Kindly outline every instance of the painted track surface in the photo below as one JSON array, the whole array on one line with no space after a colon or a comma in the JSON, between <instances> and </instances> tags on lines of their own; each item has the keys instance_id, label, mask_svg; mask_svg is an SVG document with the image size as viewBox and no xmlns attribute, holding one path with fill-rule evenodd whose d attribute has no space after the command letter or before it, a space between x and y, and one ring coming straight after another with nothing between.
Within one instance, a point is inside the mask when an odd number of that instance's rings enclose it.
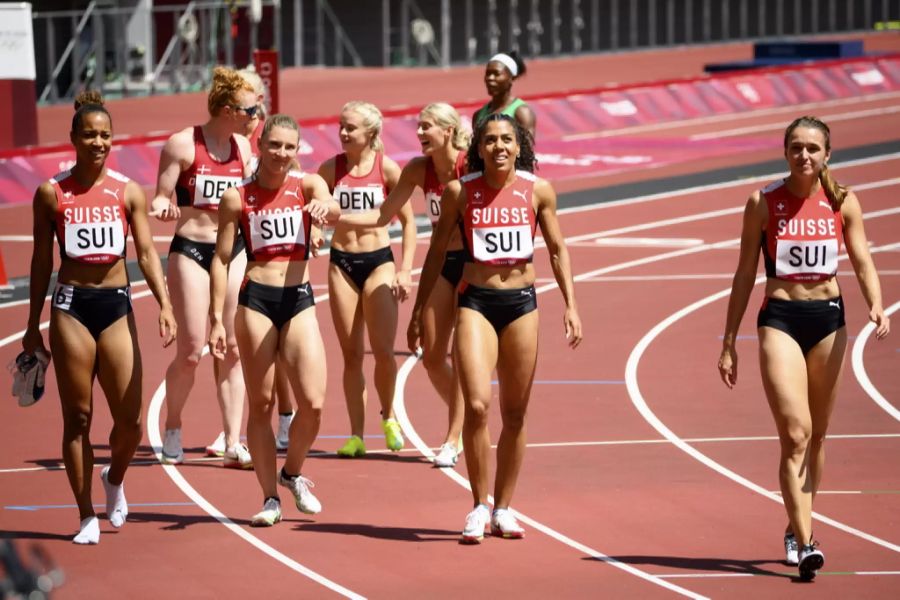
<instances>
[{"instance_id":1,"label":"painted track surface","mask_svg":"<svg viewBox=\"0 0 900 600\"><path fill-rule=\"evenodd\" d=\"M219 431L207 358L185 415L185 443L194 462L176 469L199 494L243 530L293 560L361 596L448 597L466 595L665 597L682 595L659 581L681 586L686 593L712 597L789 597L799 592L779 561L783 511L780 505L704 466L664 439L636 410L634 384L649 410L677 436L717 463L767 490L776 489L777 446L755 363L754 318L761 296L757 287L742 326L740 386L729 394L715 370L726 300L716 300L674 321L636 355L647 333L673 314L730 286L744 198L760 183L736 181L715 189L571 212L560 217L580 282L576 288L587 335L582 349L566 350L560 325L562 302L555 290L541 295L541 354L530 411L528 451L516 495L515 509L583 546L579 550L529 526L524 542L489 539L474 549L455 543L470 501L468 490L430 466L419 452L375 453L353 462L331 456L348 428L340 392L339 354L326 302L317 308L330 362L328 401L316 455L306 464L326 511L310 519L285 502L285 522L269 531L250 530L245 524L260 502L254 474L228 471L200 459L200 449ZM175 486L144 445L128 475L129 523L117 532L102 520L102 544L89 549L69 544L77 518L72 499L59 463L60 423L52 374L47 398L29 410L0 405L0 434L8 441L0 474L0 529L26 545L36 540L55 557L70 577L60 598L172 595L195 598L231 596L316 597L331 595L327 588L254 548L217 522ZM847 364L831 431L828 468L816 509L825 516L894 544L900 543L897 513L900 424L871 401ZM819 522L814 529L828 555L827 569L810 589L823 598L894 596L900 564L898 551ZM886 306L900 299L896 173L900 157L835 168L838 179L856 184L867 216L867 232L881 273ZM420 367L413 368L402 392L409 421L426 443L437 444L444 426L443 410ZM873 385L897 408L900 389L895 367L900 346L895 332L884 343L867 342L862 357ZM160 349L154 335L155 309L143 297L135 301L143 348L148 404L160 384L170 353ZM855 339L865 324L864 304L845 260L840 267L850 335ZM860 130L896 131L889 116L835 129L836 144ZM100 463L108 452L102 439L110 424L100 391L93 432ZM4 307L0 338L13 335L24 324L25 306ZM586 547L660 579L649 581L590 557ZM371 450L382 448L374 401L367 415ZM325 260L313 263L312 282L324 284ZM15 357L17 341L0 347L0 362ZM545 251L535 257L539 275L549 276ZM492 431L499 432L499 417L494 407ZM634 367L635 381L625 382L629 365ZM860 135L860 144L880 140ZM682 175L699 166L681 165Z\"/></svg>"}]
</instances>

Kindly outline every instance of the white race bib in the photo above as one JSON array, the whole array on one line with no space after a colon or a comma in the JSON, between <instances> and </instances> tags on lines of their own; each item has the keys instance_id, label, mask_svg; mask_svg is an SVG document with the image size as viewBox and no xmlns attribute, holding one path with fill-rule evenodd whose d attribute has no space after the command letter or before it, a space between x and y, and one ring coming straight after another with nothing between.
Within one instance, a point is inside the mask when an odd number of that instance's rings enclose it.
<instances>
[{"instance_id":1,"label":"white race bib","mask_svg":"<svg viewBox=\"0 0 900 600\"><path fill-rule=\"evenodd\" d=\"M440 205L441 195L430 191L425 196L426 206L427 212L433 226L437 225L441 212L441 207Z\"/></svg>"},{"instance_id":2,"label":"white race bib","mask_svg":"<svg viewBox=\"0 0 900 600\"><path fill-rule=\"evenodd\" d=\"M833 238L822 240L778 240L776 244L776 277L787 279L802 279L806 276L830 276L837 272L838 252L838 240Z\"/></svg>"},{"instance_id":3,"label":"white race bib","mask_svg":"<svg viewBox=\"0 0 900 600\"><path fill-rule=\"evenodd\" d=\"M352 188L345 185L339 185L335 187L333 196L340 206L342 214L347 214L362 213L379 208L385 200L383 187L379 185Z\"/></svg>"},{"instance_id":4,"label":"white race bib","mask_svg":"<svg viewBox=\"0 0 900 600\"><path fill-rule=\"evenodd\" d=\"M251 245L254 252L277 246L285 246L306 245L306 234L303 221L303 214L301 209L282 212L259 214L253 213L249 214L249 220L251 240Z\"/></svg>"},{"instance_id":5,"label":"white race bib","mask_svg":"<svg viewBox=\"0 0 900 600\"><path fill-rule=\"evenodd\" d=\"M67 256L87 259L91 257L120 256L125 252L125 232L120 220L90 223L65 223L65 247Z\"/></svg>"},{"instance_id":6,"label":"white race bib","mask_svg":"<svg viewBox=\"0 0 900 600\"><path fill-rule=\"evenodd\" d=\"M193 206L197 208L215 207L219 204L221 197L227 189L236 185L242 181L242 177L237 177L214 175L202 175L198 174L195 178L195 189L193 201Z\"/></svg>"},{"instance_id":7,"label":"white race bib","mask_svg":"<svg viewBox=\"0 0 900 600\"><path fill-rule=\"evenodd\" d=\"M529 225L522 226L479 228L473 229L473 253L475 260L483 262L502 260L515 261L532 258L534 250L531 229Z\"/></svg>"}]
</instances>

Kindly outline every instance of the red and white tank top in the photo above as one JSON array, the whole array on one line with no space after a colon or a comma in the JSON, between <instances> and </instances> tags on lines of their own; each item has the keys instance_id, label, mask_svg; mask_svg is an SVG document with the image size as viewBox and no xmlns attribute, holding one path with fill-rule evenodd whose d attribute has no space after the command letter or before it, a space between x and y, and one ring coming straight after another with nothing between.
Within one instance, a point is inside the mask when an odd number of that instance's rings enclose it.
<instances>
[{"instance_id":1,"label":"red and white tank top","mask_svg":"<svg viewBox=\"0 0 900 600\"><path fill-rule=\"evenodd\" d=\"M837 273L838 257L841 248L842 230L842 217L839 210L833 208L822 188L814 195L805 199L798 198L789 192L784 181L777 181L760 190L767 204L768 222L762 245L767 277L793 281L815 282L830 279Z\"/></svg>"},{"instance_id":2,"label":"red and white tank top","mask_svg":"<svg viewBox=\"0 0 900 600\"><path fill-rule=\"evenodd\" d=\"M460 179L466 192L466 207L462 222L464 239L473 262L490 265L513 265L531 262L534 251L533 241L536 229L536 217L533 201L533 190L536 176L529 172L517 170L514 182L509 186L498 190L487 186L481 172L465 175Z\"/></svg>"},{"instance_id":3,"label":"red and white tank top","mask_svg":"<svg viewBox=\"0 0 900 600\"><path fill-rule=\"evenodd\" d=\"M70 171L59 173L49 180L56 193L57 205L55 219L55 230L60 249L60 258L68 258L82 263L97 264L112 264L125 257L125 244L129 227L125 204L125 191L129 178L108 168L103 181L85 189L76 182Z\"/></svg>"},{"instance_id":4,"label":"red and white tank top","mask_svg":"<svg viewBox=\"0 0 900 600\"><path fill-rule=\"evenodd\" d=\"M209 156L201 126L195 126L193 131L194 147L194 160L190 167L180 174L176 186L177 206L188 206L199 209L216 211L221 197L225 190L238 184L244 179L244 163L237 142L233 135L230 140L231 148L228 159L222 163Z\"/></svg>"},{"instance_id":5,"label":"red and white tank top","mask_svg":"<svg viewBox=\"0 0 900 600\"><path fill-rule=\"evenodd\" d=\"M445 185L440 182L436 173L433 160L429 157L426 162L423 189L426 205L426 211L433 227L435 227L440 217L440 201ZM465 168L466 152L460 151L457 156L453 179L459 179L465 172Z\"/></svg>"},{"instance_id":6,"label":"red and white tank top","mask_svg":"<svg viewBox=\"0 0 900 600\"><path fill-rule=\"evenodd\" d=\"M333 196L340 206L342 214L360 213L379 208L387 197L387 190L384 179L383 168L383 154L379 152L376 156L372 170L364 176L353 176L348 173L346 154L340 154L335 156L335 167Z\"/></svg>"},{"instance_id":7,"label":"red and white tank top","mask_svg":"<svg viewBox=\"0 0 900 600\"><path fill-rule=\"evenodd\" d=\"M247 244L246 249L249 261L276 261L307 260L309 255L308 241L310 236L311 218L303 209L307 202L304 196L302 186L304 174L291 170L282 186L276 190L261 187L255 178L249 178L238 187L242 202L240 221L240 229Z\"/></svg>"}]
</instances>

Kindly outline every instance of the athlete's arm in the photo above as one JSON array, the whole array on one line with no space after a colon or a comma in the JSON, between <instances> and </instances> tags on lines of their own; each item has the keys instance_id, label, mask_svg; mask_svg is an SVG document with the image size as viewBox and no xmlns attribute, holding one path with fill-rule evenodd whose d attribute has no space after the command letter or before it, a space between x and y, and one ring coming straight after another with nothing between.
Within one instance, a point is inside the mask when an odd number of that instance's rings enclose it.
<instances>
[{"instance_id":1,"label":"athlete's arm","mask_svg":"<svg viewBox=\"0 0 900 600\"><path fill-rule=\"evenodd\" d=\"M404 302L408 297L412 286L411 273L417 241L417 233L414 215L407 194L407 200L401 204L398 214L401 226L402 235L401 252L401 259L399 267L396 271L392 287L394 296ZM402 175L401 169L392 159L385 157L383 162L386 186L391 193L397 188Z\"/></svg>"},{"instance_id":2,"label":"athlete's arm","mask_svg":"<svg viewBox=\"0 0 900 600\"><path fill-rule=\"evenodd\" d=\"M447 184L443 192L441 200L441 213L437 224L432 234L429 247L420 277L415 302L407 332L408 347L413 353L419 348L422 329L422 310L440 274L446 252L447 247L465 206L465 194L461 182L454 180Z\"/></svg>"},{"instance_id":3,"label":"athlete's arm","mask_svg":"<svg viewBox=\"0 0 900 600\"><path fill-rule=\"evenodd\" d=\"M549 253L551 266L557 283L563 295L566 306L564 317L565 334L571 348L576 348L583 338L582 325L575 300L574 289L570 258L560 228L556 212L557 204L557 197L554 189L546 180L538 179L534 186L534 198L537 205L537 216L541 231Z\"/></svg>"},{"instance_id":4,"label":"athlete's arm","mask_svg":"<svg viewBox=\"0 0 900 600\"><path fill-rule=\"evenodd\" d=\"M156 190L151 205L149 215L163 221L171 221L180 217L180 208L172 200L178 180L184 166L193 162L194 156L193 139L185 130L172 135L168 140L161 151Z\"/></svg>"},{"instance_id":5,"label":"athlete's arm","mask_svg":"<svg viewBox=\"0 0 900 600\"><path fill-rule=\"evenodd\" d=\"M883 339L890 331L890 322L883 309L880 281L869 249L864 227L862 210L856 195L850 190L841 205L841 212L844 224L843 228L845 245L863 295L869 307L869 318L876 326L876 339Z\"/></svg>"},{"instance_id":6,"label":"athlete's arm","mask_svg":"<svg viewBox=\"0 0 900 600\"><path fill-rule=\"evenodd\" d=\"M738 263L734 277L727 312L722 351L718 363L718 367L723 381L730 390L737 382L738 370L738 361L735 345L737 334L755 282L764 225L768 217L766 204L758 190L750 196L745 207Z\"/></svg>"},{"instance_id":7,"label":"athlete's arm","mask_svg":"<svg viewBox=\"0 0 900 600\"><path fill-rule=\"evenodd\" d=\"M515 117L519 124L531 134L533 139L536 135L536 116L534 112L526 103L516 108Z\"/></svg>"},{"instance_id":8,"label":"athlete's arm","mask_svg":"<svg viewBox=\"0 0 900 600\"><path fill-rule=\"evenodd\" d=\"M227 290L228 270L232 252L238 232L238 226L242 205L240 193L237 189L232 187L226 190L220 200L218 211L218 228L215 252L213 256L210 268L210 313L211 325L209 337L209 349L214 356L224 360L226 351L226 334L223 319L224 304Z\"/></svg>"},{"instance_id":9,"label":"athlete's arm","mask_svg":"<svg viewBox=\"0 0 900 600\"><path fill-rule=\"evenodd\" d=\"M22 342L24 351L31 354L40 349L49 356L39 329L41 315L53 267L53 238L54 216L56 209L56 195L53 187L48 181L38 186L33 199L33 250L30 271L30 300L28 321Z\"/></svg>"},{"instance_id":10,"label":"athlete's arm","mask_svg":"<svg viewBox=\"0 0 900 600\"><path fill-rule=\"evenodd\" d=\"M303 195L310 200L304 208L312 217L315 225L333 225L341 218L341 212L339 204L334 200L324 179L316 174L306 174L303 179Z\"/></svg>"},{"instance_id":11,"label":"athlete's arm","mask_svg":"<svg viewBox=\"0 0 900 600\"><path fill-rule=\"evenodd\" d=\"M350 226L373 227L383 227L388 225L393 217L401 211L405 205L409 205L409 200L416 186L423 186L424 180L424 171L425 159L421 157L415 157L401 171L395 185L391 186L389 195L379 209L356 214L349 214L342 217L341 222Z\"/></svg>"},{"instance_id":12,"label":"athlete's arm","mask_svg":"<svg viewBox=\"0 0 900 600\"><path fill-rule=\"evenodd\" d=\"M146 201L143 191L135 182L131 181L126 185L125 194L125 203L131 228L138 259L138 264L150 288L160 307L159 322L159 333L163 340L163 346L167 347L176 337L177 328L171 303L168 294L159 257L154 245L148 219Z\"/></svg>"}]
</instances>

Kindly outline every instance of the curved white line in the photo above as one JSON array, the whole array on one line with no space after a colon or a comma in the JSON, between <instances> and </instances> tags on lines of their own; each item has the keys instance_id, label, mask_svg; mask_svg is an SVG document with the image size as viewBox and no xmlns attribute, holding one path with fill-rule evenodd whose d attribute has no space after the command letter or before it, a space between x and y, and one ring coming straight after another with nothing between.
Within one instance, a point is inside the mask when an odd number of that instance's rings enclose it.
<instances>
[{"instance_id":1,"label":"curved white line","mask_svg":"<svg viewBox=\"0 0 900 600\"><path fill-rule=\"evenodd\" d=\"M854 343L851 354L852 367L855 375L860 384L873 401L896 420L900 421L900 411L889 402L877 389L872 383L866 372L863 355L865 346L869 338L875 329L874 323L869 322L862 329ZM900 300L884 310L888 316L900 309Z\"/></svg>"},{"instance_id":2,"label":"curved white line","mask_svg":"<svg viewBox=\"0 0 900 600\"><path fill-rule=\"evenodd\" d=\"M693 599L705 599L706 597L681 587L615 559L601 552L568 537L514 509L513 511L517 518L534 529L596 560L601 561L647 581ZM407 438L424 457L433 458L434 453L418 434L405 411L404 394L405 384L411 371L419 360L421 352L407 358L398 371L393 402L394 412ZM467 479L452 469L440 469L442 473L467 490L471 490L471 484ZM552 288L545 286L538 293ZM489 502L493 503L493 497L489 495Z\"/></svg>"},{"instance_id":3,"label":"curved white line","mask_svg":"<svg viewBox=\"0 0 900 600\"><path fill-rule=\"evenodd\" d=\"M662 435L680 449L695 459L713 470L743 486L773 501L783 504L781 497L771 492L718 463L687 443L673 432L653 413L640 391L637 376L637 370L641 357L652 341L670 326L686 316L705 306L730 295L732 289L728 288L700 300L674 313L653 327L637 344L630 355L626 364L625 379L630 399L643 418ZM849 526L817 512L813 512L812 517L819 521L893 551L900 552L900 546ZM880 248L872 248L872 252L882 251L886 249L893 249L898 244L891 244ZM756 279L757 285L766 279L762 276Z\"/></svg>"},{"instance_id":4,"label":"curved white line","mask_svg":"<svg viewBox=\"0 0 900 600\"><path fill-rule=\"evenodd\" d=\"M162 464L163 469L179 489L203 510L232 532L264 553L298 573L347 598L362 599L364 597L336 583L301 564L264 542L233 522L200 494L184 477L174 465ZM165 394L165 381L163 381L153 395L148 411L147 425L149 441L158 460L162 463L162 441L159 425L161 408ZM204 347L202 355L208 354L208 348Z\"/></svg>"}]
</instances>

